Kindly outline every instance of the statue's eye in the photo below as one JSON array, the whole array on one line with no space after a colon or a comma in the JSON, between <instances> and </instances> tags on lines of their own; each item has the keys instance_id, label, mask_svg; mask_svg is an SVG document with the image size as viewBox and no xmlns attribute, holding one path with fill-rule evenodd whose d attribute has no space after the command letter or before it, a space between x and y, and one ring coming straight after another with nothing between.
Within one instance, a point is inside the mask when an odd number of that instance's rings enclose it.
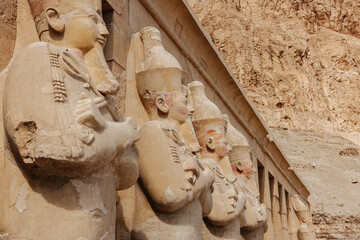
<instances>
[{"instance_id":1,"label":"statue's eye","mask_svg":"<svg viewBox=\"0 0 360 240\"><path fill-rule=\"evenodd\" d=\"M97 16L94 14L92 13L87 16L90 18L95 22L97 22Z\"/></svg>"},{"instance_id":2,"label":"statue's eye","mask_svg":"<svg viewBox=\"0 0 360 240\"><path fill-rule=\"evenodd\" d=\"M86 16L90 18L95 22L99 21L98 20L98 17L96 12L91 10L87 10L89 11L85 11L85 14L88 15Z\"/></svg>"}]
</instances>

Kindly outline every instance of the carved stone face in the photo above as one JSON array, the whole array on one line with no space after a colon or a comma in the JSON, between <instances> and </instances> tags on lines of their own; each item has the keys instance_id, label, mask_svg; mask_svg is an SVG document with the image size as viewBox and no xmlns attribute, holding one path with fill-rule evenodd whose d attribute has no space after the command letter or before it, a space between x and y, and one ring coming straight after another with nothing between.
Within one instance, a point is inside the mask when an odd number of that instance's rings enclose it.
<instances>
[{"instance_id":1,"label":"carved stone face","mask_svg":"<svg viewBox=\"0 0 360 240\"><path fill-rule=\"evenodd\" d=\"M81 50L85 54L90 50L94 48L97 42L100 46L104 46L108 32L101 17L101 0L49 0L45 1L41 0L29 0L33 14L37 27L38 33L42 41L47 41L56 45Z\"/></svg>"},{"instance_id":2,"label":"carved stone face","mask_svg":"<svg viewBox=\"0 0 360 240\"><path fill-rule=\"evenodd\" d=\"M63 16L65 21L64 42L67 43L67 46L79 49L85 53L91 49L95 47L96 42L100 43L100 45L105 46L106 38L109 34L104 22L99 14L93 6L89 5L87 8L75 10L68 13Z\"/></svg>"},{"instance_id":3,"label":"carved stone face","mask_svg":"<svg viewBox=\"0 0 360 240\"><path fill-rule=\"evenodd\" d=\"M245 177L249 178L253 177L256 172L256 170L253 165L252 161L248 160L243 160L239 161L234 164L233 165L233 169L235 174L240 175L247 176Z\"/></svg>"},{"instance_id":4,"label":"carved stone face","mask_svg":"<svg viewBox=\"0 0 360 240\"><path fill-rule=\"evenodd\" d=\"M170 94L169 93L168 98L169 109L168 113L169 118L176 120L180 123L182 124L183 123L189 118L190 114L187 104L187 99L182 92L178 91L175 91Z\"/></svg>"},{"instance_id":5,"label":"carved stone face","mask_svg":"<svg viewBox=\"0 0 360 240\"><path fill-rule=\"evenodd\" d=\"M198 139L200 143L204 150L206 148L208 152L212 152L215 153L219 160L220 159L221 159L228 155L232 149L231 148L231 147L228 143L225 134L225 130L224 126L218 126L211 124L209 124L209 125L203 128L201 132L203 132L198 135L199 137Z\"/></svg>"},{"instance_id":6,"label":"carved stone face","mask_svg":"<svg viewBox=\"0 0 360 240\"><path fill-rule=\"evenodd\" d=\"M190 113L188 108L187 99L184 94L180 91L174 91L170 92L157 92L154 97L149 98L143 96L144 99L148 99L148 104L146 104L146 108L151 112L156 111L160 114L162 119L168 118L176 121L180 124L182 124L190 117Z\"/></svg>"},{"instance_id":7,"label":"carved stone face","mask_svg":"<svg viewBox=\"0 0 360 240\"><path fill-rule=\"evenodd\" d=\"M60 24L63 20L64 26L64 33L63 38L61 42L62 45L74 48L80 49L84 54L93 48L94 48L96 43L98 43L104 47L106 39L109 33L106 28L105 24L100 15L101 13L101 9L95 5L93 1L83 1L77 4L66 6L69 7L74 7L68 12L65 8L66 13L60 13L60 17L57 17L54 12L50 14L47 10L47 16L50 26L55 26L53 25ZM59 12L65 12L62 8L61 2L59 8L63 10Z\"/></svg>"},{"instance_id":8,"label":"carved stone face","mask_svg":"<svg viewBox=\"0 0 360 240\"><path fill-rule=\"evenodd\" d=\"M230 146L227 142L227 139L223 136L225 135L219 135L214 137L215 141L214 143L215 145L215 153L221 158L225 157L231 151L231 147Z\"/></svg>"}]
</instances>

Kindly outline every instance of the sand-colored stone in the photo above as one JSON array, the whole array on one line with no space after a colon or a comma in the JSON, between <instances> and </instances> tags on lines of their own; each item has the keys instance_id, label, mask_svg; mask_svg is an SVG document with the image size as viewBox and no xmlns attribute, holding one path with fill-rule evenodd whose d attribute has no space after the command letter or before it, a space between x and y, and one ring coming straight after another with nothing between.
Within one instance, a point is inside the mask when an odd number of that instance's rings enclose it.
<instances>
[{"instance_id":1,"label":"sand-colored stone","mask_svg":"<svg viewBox=\"0 0 360 240\"><path fill-rule=\"evenodd\" d=\"M346 132L352 140L358 139L354 133L351 137L351 132L358 131L357 116L358 102L355 97L359 94L358 68L356 57L359 51L359 29L354 23L360 13L356 2L351 0L330 2L321 0L311 1L289 1L285 0L244 1L239 4L234 1L221 1L207 0L195 1L189 0L190 4L234 73L270 127L324 131L330 133Z\"/></svg>"},{"instance_id":2,"label":"sand-colored stone","mask_svg":"<svg viewBox=\"0 0 360 240\"><path fill-rule=\"evenodd\" d=\"M210 170L201 167L195 154L192 153L180 133L181 126L190 117L182 81L186 76L178 62L171 53L165 50L162 43L160 31L153 27L146 27L132 37L128 58L127 81L129 85L127 95L128 100L134 106L141 104L142 108L132 109L139 112L144 109L147 116L136 114L137 121L143 124L140 130L142 136L137 145L139 152L140 186L135 188L136 193L135 200L136 208L134 220L131 229L131 239L201 239L201 230L202 214L209 211L207 206L211 206L211 197L208 193L214 178Z\"/></svg>"},{"instance_id":3,"label":"sand-colored stone","mask_svg":"<svg viewBox=\"0 0 360 240\"><path fill-rule=\"evenodd\" d=\"M356 159L360 157L353 155L339 155L343 144L359 150L360 138L358 119L359 111L359 66L358 62L359 48L359 28L356 22L359 17L359 3L355 1L326 1L322 0L308 1L286 0L266 1L220 1L204 0L198 1L188 0L213 41L267 124L271 127L278 128L274 137L285 151L288 157L293 160L293 168L299 175L312 193L310 199L314 216L315 228L319 239L356 239L359 235L358 217L360 209L358 203L358 183L351 183L351 179L358 176ZM333 169L339 173L328 174ZM344 139L352 140L352 144ZM311 167L314 162L315 168Z\"/></svg>"},{"instance_id":4,"label":"sand-colored stone","mask_svg":"<svg viewBox=\"0 0 360 240\"><path fill-rule=\"evenodd\" d=\"M309 198L311 204L311 208L313 223L313 228L318 239L335 238L356 239L360 229L358 212L360 211L358 203L353 199L357 199L360 186L358 183L352 183L352 179L360 179L359 166L358 145L343 137L331 134L315 133L311 131L299 130L292 130L272 129L275 138L280 139L279 143L284 147L285 153L289 158L292 163L293 169L299 173L299 175L312 193Z\"/></svg>"},{"instance_id":5,"label":"sand-colored stone","mask_svg":"<svg viewBox=\"0 0 360 240\"><path fill-rule=\"evenodd\" d=\"M238 181L233 185L245 194L247 200L245 206L244 214L240 221L241 227L241 234L244 240L259 239L263 239L263 235L267 230L267 221L266 206L260 203L260 193L258 188L255 174L257 170L255 168L251 159L249 143L243 134L240 133L231 123L226 115L227 121L227 139L232 149L230 152L230 160L232 169Z\"/></svg>"},{"instance_id":6,"label":"sand-colored stone","mask_svg":"<svg viewBox=\"0 0 360 240\"><path fill-rule=\"evenodd\" d=\"M201 162L204 167L210 169L215 176L215 181L213 185L212 200L212 207L211 212L205 215L205 226L203 230L203 239L240 239L240 225L239 216L243 212L246 199L245 195L241 189L236 189L234 184L237 179L232 172L228 155L231 150L231 146L228 143L226 136L227 121L222 114L217 106L206 97L204 85L201 82L195 81L188 85L190 92L194 109L193 118L193 122L197 138L202 149L201 154Z\"/></svg>"},{"instance_id":7,"label":"sand-colored stone","mask_svg":"<svg viewBox=\"0 0 360 240\"><path fill-rule=\"evenodd\" d=\"M16 189L11 189L3 195L18 200L13 204L1 205L8 211L14 208L27 216L16 224L10 224L16 234L28 235L42 233L50 234L54 232L62 239L202 239L206 239L202 229L213 230L208 236L233 239L262 239L264 228L246 231L251 235L245 236L245 225L257 226L265 223L260 216L246 219L244 212L224 226L214 226L214 222L227 223L227 215L213 207L211 188L213 175L201 162L201 148L194 133L195 129L188 114L192 112L193 101L190 89L183 85L197 80L202 82L207 98L218 107L207 119L222 118L222 113L226 113L236 129L248 140L248 149L240 153L251 153L243 163L244 168L254 169L244 189L252 189L255 197L259 185L260 199L267 207L268 230L265 234L264 239L274 239L273 212L278 210L280 217L275 229L281 229L281 237L286 239L287 231L295 240L299 224L289 200L293 194L300 194L305 204L309 193L297 176L292 171L286 159L273 140L266 126L230 72L228 68L195 17L186 1L163 1L145 0L103 1L104 21L109 28L110 40L105 49L105 58L102 49L107 32L101 19L97 18L97 26L102 33L92 47L85 47L96 33L70 25L74 19L86 23L88 17L95 19L90 12L84 13L73 11L70 17L63 15L58 19L56 9L48 9L49 18L45 21L36 18L36 26L23 0L19 0L17 30L14 57L19 53L19 57L35 44L27 47L30 43L39 41L35 28L41 33L42 40L51 40L45 44L59 59L60 71L64 71L65 87L72 83L71 90L65 92L73 109L78 108L74 115L80 115L74 124L82 125L108 136L105 141L93 141L104 159L120 135L126 139L124 134L104 128L104 123L116 123L118 118L125 124L116 111L115 105L126 118L132 116L146 137L140 141L143 151L137 151L134 147L120 148L121 158L96 164L97 157L91 158L91 151L86 151L88 157L94 161L75 170L74 162L68 161L69 171L61 171L56 161L59 151L51 151L51 164L43 164L42 159L34 158L34 162L28 161L26 167L21 168L32 184L30 188L23 184L27 181L19 177L19 168L12 168L5 157L0 159L0 173L7 172L0 178L1 186L8 186L11 180ZM225 156L216 164L224 172L215 176L225 176L233 185L237 193L241 192L227 154L221 154ZM82 46L79 52L86 52L83 60L76 61L78 54L63 53L63 47L78 40ZM94 92L89 101L73 93L84 88L97 88L102 94ZM99 114L93 106L89 115L86 105L100 100L104 94L108 107L102 107ZM230 187L224 196L215 196L216 205L221 197L235 206L234 191ZM20 92L17 88L38 89L36 84L22 86L18 84L10 91L6 91L7 96ZM19 156L33 156L31 137ZM44 128L44 124L33 124L26 122L20 131ZM81 87L81 80L78 76L81 71L93 79ZM216 128L225 140L225 124L222 119ZM57 100L64 101L64 89L61 85L57 92ZM51 38L62 32L67 33L53 45ZM0 228L0 238L14 237ZM238 194L238 203L250 198L244 194ZM37 115L37 109L30 105L28 112ZM56 144L56 134L45 140ZM273 194L274 179L278 188L278 195ZM140 171L142 180L132 186ZM92 1L72 1L69 6ZM46 64L38 64L45 67L39 76L46 76ZM32 59L39 62L44 61L40 54ZM29 205L29 201L43 207L35 211L35 205ZM33 94L27 98L36 101L39 96ZM17 217L5 212L1 225L6 217ZM57 124L44 118L45 125ZM95 168L103 164L105 168L101 172ZM40 198L47 192L47 203ZM50 1L32 1L47 5ZM71 30L76 29L77 36L71 35ZM22 112L8 116L21 117ZM76 156L77 151L75 147L70 154ZM155 93L157 101L150 104ZM51 61L56 71L57 61ZM135 161L140 153L140 165ZM115 196L115 190L129 188L119 192ZM80 134L84 141L89 135ZM130 146L137 136L127 142ZM206 215L210 217L205 221L201 218ZM86 33L88 38L78 38ZM7 75L7 68L0 77ZM72 77L78 78L77 82L69 76L68 71ZM40 88L45 92L52 88ZM60 12L66 9L59 5ZM33 9L35 17L39 11ZM21 230L19 226L30 226ZM108 96L115 93L113 100ZM65 144L72 145L72 139ZM6 156L12 156L7 149ZM32 74L25 76L31 80ZM54 30L49 36L46 32ZM36 189L40 194L34 196ZM37 223L43 223L39 229ZM30 71L37 71L35 66ZM103 136L96 135L96 140ZM52 22L51 28L46 24ZM81 172L83 177L76 176ZM83 64L87 70L83 71ZM66 217L67 221L60 221ZM40 82L45 80L39 77Z\"/></svg>"},{"instance_id":8,"label":"sand-colored stone","mask_svg":"<svg viewBox=\"0 0 360 240\"><path fill-rule=\"evenodd\" d=\"M128 187L136 181L138 175L136 151L130 151L125 158L121 158L125 150L133 148L133 144L140 136L133 119L122 119L114 107L111 97L100 94L97 87L110 81L111 72L106 65L102 50L108 32L101 19L101 2L92 0L84 1L73 1L63 0L58 3L50 2L29 1L41 42L32 43L19 52L11 62L4 87L3 118L7 140L5 144L1 170L0 193L0 205L2 214L0 220L0 231L2 238L19 239L115 239L116 190ZM101 77L91 70L95 62L109 74ZM29 40L20 38L18 47ZM128 166L126 173L122 172L123 163ZM28 37L20 34L18 37ZM91 80L96 77L96 81Z\"/></svg>"},{"instance_id":9,"label":"sand-colored stone","mask_svg":"<svg viewBox=\"0 0 360 240\"><path fill-rule=\"evenodd\" d=\"M17 11L17 0L10 0L6 1L0 1L0 26L1 30L0 37L1 46L0 51L0 72L4 69L10 60L12 56L14 48L15 42L16 27Z\"/></svg>"},{"instance_id":10,"label":"sand-colored stone","mask_svg":"<svg viewBox=\"0 0 360 240\"><path fill-rule=\"evenodd\" d=\"M313 234L310 229L309 226L311 223L309 208L305 205L299 197L298 195L294 195L293 197L292 195L292 202L294 210L295 211L297 216L300 223L297 231L297 235L299 240L313 240Z\"/></svg>"}]
</instances>

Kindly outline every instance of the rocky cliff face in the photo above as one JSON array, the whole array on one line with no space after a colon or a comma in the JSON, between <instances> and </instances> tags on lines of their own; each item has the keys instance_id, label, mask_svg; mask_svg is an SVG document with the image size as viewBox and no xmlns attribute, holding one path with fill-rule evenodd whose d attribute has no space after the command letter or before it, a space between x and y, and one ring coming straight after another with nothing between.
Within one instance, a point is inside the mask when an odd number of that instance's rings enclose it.
<instances>
[{"instance_id":1,"label":"rocky cliff face","mask_svg":"<svg viewBox=\"0 0 360 240\"><path fill-rule=\"evenodd\" d=\"M349 239L360 232L359 218L360 208L357 194L341 194L342 190L352 192L357 183L351 183L348 178L359 173L356 164L360 159L358 154L351 155L360 150L360 98L360 26L358 22L360 15L360 2L351 0L201 0L188 0L203 25L235 75L240 82L268 125L273 128L278 128L274 134L292 162L293 166L313 194L309 201L315 206L314 219L319 239ZM312 162L318 162L314 154L321 151L326 155L321 161L322 175L312 169ZM344 170L339 178L331 178L333 169ZM343 159L347 153L353 160ZM324 189L330 189L329 193L323 194ZM351 144L347 152L345 144ZM338 229L343 229L342 234L338 234ZM333 182L343 182L334 185ZM335 150L328 152L336 146ZM346 210L341 206L345 204Z\"/></svg>"},{"instance_id":2,"label":"rocky cliff face","mask_svg":"<svg viewBox=\"0 0 360 240\"><path fill-rule=\"evenodd\" d=\"M272 129L272 133L277 141L284 150L286 156L291 162L292 167L298 174L311 193L309 200L311 202L313 225L318 239L338 239L355 240L360 239L360 206L358 200L360 196L360 156L359 146L351 141L338 135L301 130L292 130Z\"/></svg>"},{"instance_id":3,"label":"rocky cliff face","mask_svg":"<svg viewBox=\"0 0 360 240\"><path fill-rule=\"evenodd\" d=\"M16 0L0 0L0 40L1 44L0 51L0 71L7 65L11 58L13 52L13 48L15 43L16 25Z\"/></svg>"},{"instance_id":4,"label":"rocky cliff face","mask_svg":"<svg viewBox=\"0 0 360 240\"><path fill-rule=\"evenodd\" d=\"M351 132L360 131L359 114L360 74L359 56L360 50L360 28L358 21L360 14L360 2L351 0L256 0L252 1L226 0L219 1L213 0L189 0L191 5L225 59L270 127L276 127L288 129L302 129L335 133L342 132L347 132L348 137L360 143L359 135Z\"/></svg>"}]
</instances>

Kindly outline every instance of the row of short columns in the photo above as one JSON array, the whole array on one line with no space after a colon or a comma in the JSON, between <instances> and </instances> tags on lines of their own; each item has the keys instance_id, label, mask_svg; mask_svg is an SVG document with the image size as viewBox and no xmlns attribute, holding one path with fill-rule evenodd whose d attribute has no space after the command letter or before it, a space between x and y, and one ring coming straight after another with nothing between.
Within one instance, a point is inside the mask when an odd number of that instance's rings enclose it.
<instances>
[{"instance_id":1,"label":"row of short columns","mask_svg":"<svg viewBox=\"0 0 360 240\"><path fill-rule=\"evenodd\" d=\"M272 176L265 168L264 171L258 171L263 176L259 176L259 185L261 197L262 202L266 205L267 209L267 219L268 229L264 235L264 240L298 240L297 235L297 230L299 223L293 208L291 201L291 197L279 183L276 178Z\"/></svg>"}]
</instances>

